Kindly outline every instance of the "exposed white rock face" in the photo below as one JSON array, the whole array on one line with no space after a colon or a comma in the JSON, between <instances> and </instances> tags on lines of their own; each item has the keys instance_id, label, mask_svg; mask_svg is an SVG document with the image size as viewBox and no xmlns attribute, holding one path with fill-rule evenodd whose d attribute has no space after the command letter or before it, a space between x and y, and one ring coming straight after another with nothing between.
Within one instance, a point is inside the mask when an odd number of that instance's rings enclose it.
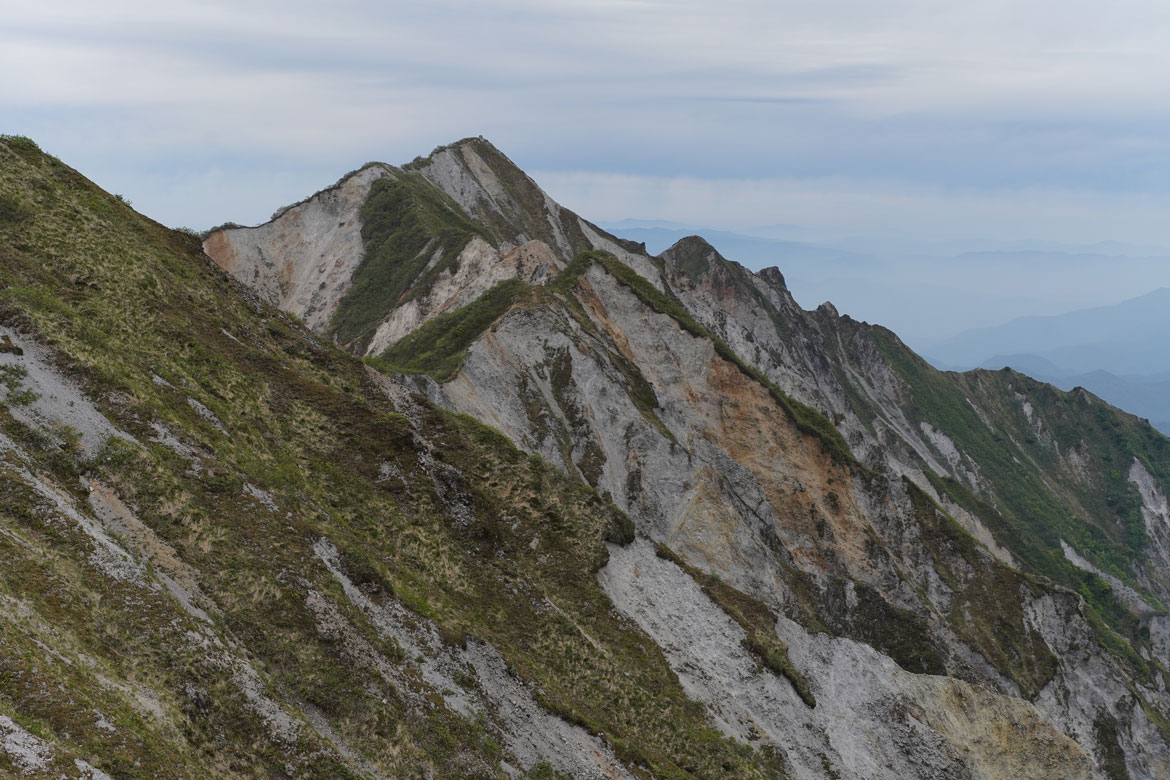
<instances>
[{"instance_id":1,"label":"exposed white rock face","mask_svg":"<svg viewBox=\"0 0 1170 780\"><path fill-rule=\"evenodd\" d=\"M799 571L821 599L844 580L846 623L863 587L922 622L952 679L911 674L868 644L813 633L782 617L776 629L819 697L811 712L784 680L760 669L740 644L742 633L682 571L657 558L647 543L614 552L600 579L616 605L659 642L690 695L707 704L719 729L755 744L771 742L787 753L796 777L1088 777L1121 759L1133 779L1168 776L1166 743L1127 686L1133 679L1094 639L1075 596L1022 589L1012 606L1025 609L1023 630L1059 658L1032 702L1024 700L1007 662L986 656L954 627L968 618L948 615L967 586L998 561L1016 565L981 520L936 490L927 473L953 478L978 492L986 486L979 466L945 431L906 412L914 395L866 329L828 307L802 312L774 268L757 274L719 263L696 275L667 257L664 266L596 230L537 191L527 199L472 143L440 150L417 169L474 218L533 255L521 257L474 240L430 290L385 315L368 350L374 355L438 314L466 304L497 281L512 277L539 284L581 248L605 248L670 297L784 392L831 417L872 479L832 464L816 439L798 431L767 391L668 315L659 314L598 265L586 270L568 301L512 310L474 342L459 373L441 387L427 379L389 381L387 391L405 396L410 389L504 431L518 446L576 474L633 516L640 533L782 613L798 601L789 579ZM903 476L945 510L988 550L967 558L927 537ZM1083 485L1096 479L1091 455L1073 446L1061 453L1047 424L1023 395L1010 408ZM1170 571L1170 513L1156 482L1135 463L1129 477L1142 491L1147 529L1158 542L1157 561ZM1154 622L1155 646L1170 647L1170 621ZM995 432L987 412L967 398L977 420ZM1142 690L1148 700L1167 702L1164 690ZM862 421L853 410L862 405L877 416ZM965 609L996 611L997 604L973 603Z\"/></svg>"},{"instance_id":2,"label":"exposed white rock face","mask_svg":"<svg viewBox=\"0 0 1170 780\"><path fill-rule=\"evenodd\" d=\"M928 491L932 495L936 497L936 501L943 510L953 518L969 533L988 549L997 559L1014 568L1019 567L1011 552L996 541L993 534L979 518L951 500L949 496Z\"/></svg>"},{"instance_id":3,"label":"exposed white rock face","mask_svg":"<svg viewBox=\"0 0 1170 780\"><path fill-rule=\"evenodd\" d=\"M666 273L673 291L692 315L726 341L737 353L794 398L829 415L848 442L855 457L873 469L910 479L1002 561L1015 566L1013 555L998 543L982 521L936 490L924 470L951 477L980 493L986 487L978 466L942 431L925 421L915 425L906 416L902 405L916 392L901 381L867 335L829 305L805 313L790 295L777 268L754 273L720 262L714 250L710 250L711 270L696 282L680 272L667 252ZM837 370L843 373L878 416L866 425L852 412ZM1076 452L1068 454L1079 478L1087 479L1088 466L1078 461ZM1052 437L1038 417L1031 421L1043 440L1050 442ZM968 400L970 406L985 425L992 427L983 411Z\"/></svg>"},{"instance_id":4,"label":"exposed white rock face","mask_svg":"<svg viewBox=\"0 0 1170 780\"><path fill-rule=\"evenodd\" d=\"M443 387L453 407L497 427L526 449L578 473L637 519L644 532L702 560L709 558L730 581L770 577L763 534L783 532L757 474L741 465L718 441L725 423L723 393L711 386L709 378L714 354L711 343L683 331L670 317L647 310L634 295L598 267L583 276L593 292L597 328L617 341L607 343L587 333L575 319L543 310L520 310L509 315L473 346L461 372ZM637 408L628 393L629 380L613 363L613 352L620 352L656 390L657 408L652 419ZM794 486L800 479L777 462L770 479Z\"/></svg>"},{"instance_id":5,"label":"exposed white rock face","mask_svg":"<svg viewBox=\"0 0 1170 780\"><path fill-rule=\"evenodd\" d=\"M324 539L315 545L315 553L343 588L348 599L371 620L381 634L401 646L409 663L434 691L439 692L448 708L472 718L485 717L499 732L523 771L542 761L573 778L634 779L615 757L611 748L596 737L548 712L536 701L532 690L508 670L506 662L492 646L470 639L465 648L444 644L435 625L394 601L376 603L351 582L340 567L338 551ZM377 667L387 680L400 688L407 687L406 676L392 664L379 657L374 647L362 642L341 613L317 597L314 607L323 623L344 636L354 655ZM471 671L477 684L472 688L458 681Z\"/></svg>"},{"instance_id":6,"label":"exposed white rock face","mask_svg":"<svg viewBox=\"0 0 1170 780\"><path fill-rule=\"evenodd\" d=\"M1107 582L1124 605L1137 615L1146 614L1154 612L1140 594L1113 575L1103 571L1082 556L1070 545L1063 538L1060 543L1065 558L1074 565L1083 570L1093 573Z\"/></svg>"},{"instance_id":7,"label":"exposed white rock face","mask_svg":"<svg viewBox=\"0 0 1170 780\"><path fill-rule=\"evenodd\" d=\"M1099 472L1094 463L1086 442L1082 439L1079 443L1066 449L1062 454L1063 459L1069 472L1074 475L1078 481L1087 486L1092 486L1100 476Z\"/></svg>"},{"instance_id":8,"label":"exposed white rock face","mask_svg":"<svg viewBox=\"0 0 1170 780\"><path fill-rule=\"evenodd\" d=\"M65 756L60 756L52 744L31 733L6 715L0 715L0 752L10 766L26 777L47 776L85 780L113 780L110 776L81 758L75 758L70 763Z\"/></svg>"},{"instance_id":9,"label":"exposed white rock face","mask_svg":"<svg viewBox=\"0 0 1170 780\"><path fill-rule=\"evenodd\" d=\"M659 269L649 257L642 253L631 252L617 242L608 237L584 220L578 218L578 224L592 248L606 251L612 254L635 271L659 291L666 291L666 284Z\"/></svg>"},{"instance_id":10,"label":"exposed white rock face","mask_svg":"<svg viewBox=\"0 0 1170 780\"><path fill-rule=\"evenodd\" d=\"M467 214L472 215L485 206L502 215L508 212L516 213L518 209L493 171L469 145L443 149L432 155L423 171L426 177L454 199Z\"/></svg>"},{"instance_id":11,"label":"exposed white rock face","mask_svg":"<svg viewBox=\"0 0 1170 780\"><path fill-rule=\"evenodd\" d=\"M1151 566L1142 572L1144 583L1165 601L1170 595L1170 504L1160 485L1141 462L1135 458L1127 474L1128 481L1137 489L1141 499L1141 513L1148 542L1146 552Z\"/></svg>"},{"instance_id":12,"label":"exposed white rock face","mask_svg":"<svg viewBox=\"0 0 1170 780\"><path fill-rule=\"evenodd\" d=\"M493 286L508 279L517 278L530 284L541 284L552 278L565 264L543 241L530 241L518 247L505 246L498 250L479 237L474 237L463 250L454 266L443 270L426 293L394 309L379 325L366 350L366 355L378 355L435 316L452 311L471 303Z\"/></svg>"},{"instance_id":13,"label":"exposed white rock face","mask_svg":"<svg viewBox=\"0 0 1170 780\"><path fill-rule=\"evenodd\" d=\"M1125 675L1112 658L1101 652L1090 629L1079 616L1078 598L1072 594L1048 594L1026 601L1029 620L1041 633L1060 661L1060 672L1035 698L1034 705L1055 726L1082 745L1093 745L1099 767L1105 763L1111 748L1120 754L1131 778L1162 778L1170 776L1170 756L1155 724L1149 720L1127 684ZM1143 693L1153 698L1164 692L1144 689Z\"/></svg>"},{"instance_id":14,"label":"exposed white rock face","mask_svg":"<svg viewBox=\"0 0 1170 780\"><path fill-rule=\"evenodd\" d=\"M831 305L806 313L791 296L778 269L766 269L757 274L722 263L713 249L709 249L710 270L696 281L680 271L669 252L664 255L667 280L681 302L696 319L729 344L733 350L791 396L831 417L858 459L869 466L907 477L938 501L942 499L922 472L922 463L933 472L967 482L978 477L971 464L936 435L935 439L907 419L901 405L912 389L906 388L868 337L839 327L843 321ZM840 377L832 370L831 359L879 416L871 422L873 432L853 413Z\"/></svg>"},{"instance_id":15,"label":"exposed white rock face","mask_svg":"<svg viewBox=\"0 0 1170 780\"><path fill-rule=\"evenodd\" d=\"M31 337L8 327L0 326L0 335L7 335L23 350L23 354L0 353L0 366L24 374L14 381L13 393L32 393L27 403L8 403L14 417L33 427L56 432L59 436L73 430L79 435L82 452L87 457L93 457L110 437L131 440L129 436L115 427L96 407L91 399L84 394L76 382L65 375L55 364L50 350ZM4 400L10 394L0 384L0 400Z\"/></svg>"},{"instance_id":16,"label":"exposed white rock face","mask_svg":"<svg viewBox=\"0 0 1170 780\"><path fill-rule=\"evenodd\" d=\"M1023 393L1017 395L1020 401L1022 411L1026 419L1031 426L1039 441L1046 446L1054 449L1058 449L1054 438L1047 424L1044 420L1035 410L1031 402Z\"/></svg>"},{"instance_id":17,"label":"exposed white rock face","mask_svg":"<svg viewBox=\"0 0 1170 780\"><path fill-rule=\"evenodd\" d=\"M1092 763L1074 742L1053 729L1027 703L946 678L909 674L870 647L852 641L808 633L794 622L781 618L776 629L789 648L789 658L809 681L818 703L811 709L799 698L788 681L761 667L744 645L745 632L721 611L683 570L657 556L649 543L638 542L626 548L612 547L610 561L598 578L618 608L635 620L661 646L689 696L706 703L721 731L750 744L771 744L783 752L796 779L833 777L869 780L880 778L1094 778Z\"/></svg>"},{"instance_id":18,"label":"exposed white rock face","mask_svg":"<svg viewBox=\"0 0 1170 780\"><path fill-rule=\"evenodd\" d=\"M927 422L923 421L920 425L921 430L928 440L942 456L949 467L949 473L962 474L966 483L973 489L978 490L979 486L978 474L952 440L944 433Z\"/></svg>"},{"instance_id":19,"label":"exposed white rock face","mask_svg":"<svg viewBox=\"0 0 1170 780\"><path fill-rule=\"evenodd\" d=\"M1156 551L1163 562L1170 563L1170 505L1161 488L1141 462L1135 459L1131 465L1127 478L1139 491L1142 501L1142 513L1146 526L1147 535L1156 543Z\"/></svg>"},{"instance_id":20,"label":"exposed white rock face","mask_svg":"<svg viewBox=\"0 0 1170 780\"><path fill-rule=\"evenodd\" d=\"M48 763L54 752L52 746L30 733L7 716L0 715L0 748L16 769L30 773L48 768Z\"/></svg>"},{"instance_id":21,"label":"exposed white rock face","mask_svg":"<svg viewBox=\"0 0 1170 780\"><path fill-rule=\"evenodd\" d=\"M221 230L208 235L203 250L227 272L256 291L267 301L303 319L308 327L319 333L325 329L364 255L361 233L360 210L375 180L395 173L391 166L375 165L361 170L303 203L292 207L272 221L258 227Z\"/></svg>"},{"instance_id":22,"label":"exposed white rock face","mask_svg":"<svg viewBox=\"0 0 1170 780\"><path fill-rule=\"evenodd\" d=\"M419 170L429 180L451 197L471 217L492 226L506 240L518 245L534 239L542 239L565 260L569 259L583 247L580 240L568 235L568 227L576 227L574 218L508 162L507 171L495 169L479 152L500 154L486 142L469 141L436 151ZM501 181L501 175L515 174L511 182ZM518 183L524 192L515 188ZM532 199L525 203L525 195Z\"/></svg>"}]
</instances>

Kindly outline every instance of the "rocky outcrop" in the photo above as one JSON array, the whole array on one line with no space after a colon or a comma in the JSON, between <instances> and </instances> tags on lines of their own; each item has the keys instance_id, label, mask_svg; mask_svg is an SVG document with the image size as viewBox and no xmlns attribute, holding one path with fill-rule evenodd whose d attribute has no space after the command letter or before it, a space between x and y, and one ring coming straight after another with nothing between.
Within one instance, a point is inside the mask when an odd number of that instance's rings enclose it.
<instances>
[{"instance_id":1,"label":"rocky outcrop","mask_svg":"<svg viewBox=\"0 0 1170 780\"><path fill-rule=\"evenodd\" d=\"M371 165L345 178L336 185L285 211L272 221L255 228L237 228L214 231L204 241L204 250L224 270L259 294L264 300L301 318L312 330L323 331L348 288L355 270L363 258L360 210L374 181L393 173L389 166Z\"/></svg>"},{"instance_id":2,"label":"rocky outcrop","mask_svg":"<svg viewBox=\"0 0 1170 780\"><path fill-rule=\"evenodd\" d=\"M366 355L378 355L429 320L441 314L451 312L472 303L496 284L511 279L519 279L529 284L542 284L548 281L564 266L564 262L542 241L529 241L516 248L506 243L498 250L476 236L463 248L453 268L444 269L425 292L391 311L379 324L366 350Z\"/></svg>"},{"instance_id":3,"label":"rocky outcrop","mask_svg":"<svg viewBox=\"0 0 1170 780\"><path fill-rule=\"evenodd\" d=\"M534 182L484 138L470 138L449 146L437 148L428 158L412 164L425 178L453 199L470 216L500 238L518 244L533 240L542 241L565 259L592 246L583 233L577 216L555 202Z\"/></svg>"},{"instance_id":4,"label":"rocky outcrop","mask_svg":"<svg viewBox=\"0 0 1170 780\"><path fill-rule=\"evenodd\" d=\"M598 575L617 607L635 619L663 648L691 696L707 705L720 729L749 744L783 746L794 778L930 777L935 778L1094 778L1093 764L1076 743L1052 727L1028 703L945 677L910 674L867 645L811 632L782 617L776 627L794 664L804 672L816 697L816 707L808 708L785 679L768 670L746 649L744 632L675 565L657 556L644 541L626 548L612 548L610 564Z\"/></svg>"},{"instance_id":5,"label":"rocky outcrop","mask_svg":"<svg viewBox=\"0 0 1170 780\"><path fill-rule=\"evenodd\" d=\"M840 316L829 303L810 313L797 306L776 268L752 274L694 236L654 259L560 208L485 141L472 138L409 165L491 238L472 238L454 263L378 316L376 335L361 349L375 355L438 314L469 306L497 280L520 278L535 291L473 336L454 373L441 384L419 380L429 398L499 429L518 447L556 464L629 512L644 540L626 550L613 549L599 580L618 609L658 642L689 695L709 706L713 723L726 734L782 753L798 777L1160 777L1167 771L1166 619L1141 588L1158 593L1166 474L1130 470L1128 477L1141 496L1150 563L1119 567L1125 523L1103 481L1122 457L1114 430L1135 423L1080 396L1062 394L1009 373L939 374L887 331ZM708 597L713 581L755 600L774 616L770 630L788 649L788 661L816 695L812 712L790 682L758 667L731 606ZM1139 425L1125 447L1162 447ZM653 553L658 543L687 564L684 570ZM1089 561L1086 539L1110 539ZM1072 535L1061 549L1046 521ZM1067 589L1083 586L1091 604Z\"/></svg>"}]
</instances>

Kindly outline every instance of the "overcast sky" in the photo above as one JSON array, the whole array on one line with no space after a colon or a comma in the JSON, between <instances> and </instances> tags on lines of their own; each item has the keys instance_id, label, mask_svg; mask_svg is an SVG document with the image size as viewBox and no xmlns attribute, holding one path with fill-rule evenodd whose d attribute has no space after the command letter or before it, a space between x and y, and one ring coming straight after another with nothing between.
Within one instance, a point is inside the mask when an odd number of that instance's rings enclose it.
<instances>
[{"instance_id":1,"label":"overcast sky","mask_svg":"<svg viewBox=\"0 0 1170 780\"><path fill-rule=\"evenodd\" d=\"M596 221L635 217L729 228L784 223L829 235L855 235L1170 243L1170 4L1162 0L980 0L768 0L638 0L451 2L171 2L45 0L5 5L0 35L0 131L31 135L45 148L163 223L201 228L226 220L253 224L371 159L400 163L460 137L484 134L569 207Z\"/></svg>"}]
</instances>

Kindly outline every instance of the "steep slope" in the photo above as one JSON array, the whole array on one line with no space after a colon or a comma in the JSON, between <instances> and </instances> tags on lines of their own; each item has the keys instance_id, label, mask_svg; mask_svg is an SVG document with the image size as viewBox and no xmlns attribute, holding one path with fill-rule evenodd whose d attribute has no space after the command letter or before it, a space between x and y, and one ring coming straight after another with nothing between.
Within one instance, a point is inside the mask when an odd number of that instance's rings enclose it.
<instances>
[{"instance_id":1,"label":"steep slope","mask_svg":"<svg viewBox=\"0 0 1170 780\"><path fill-rule=\"evenodd\" d=\"M1165 373L1142 376L1120 376L1098 369L1087 373L1073 373L1065 371L1048 361L1031 355L1002 355L985 361L980 367L992 370L1008 367L1036 379L1066 390L1082 387L1114 406L1150 420L1152 425L1164 434L1170 435L1170 380L1166 379Z\"/></svg>"},{"instance_id":2,"label":"steep slope","mask_svg":"<svg viewBox=\"0 0 1170 780\"><path fill-rule=\"evenodd\" d=\"M423 195L369 197L358 215L367 240L353 276L369 265L410 278L364 311L364 333L393 325L395 339L354 341L337 335L339 316L320 329L386 372L417 372L415 387L433 401L480 419L592 487L631 515L643 540L612 554L599 580L618 608L658 642L688 695L703 702L722 733L783 755L790 774L800 777L1154 776L1170 774L1165 682L1166 439L1086 394L1068 395L1010 373L939 374L885 330L839 317L830 305L808 313L796 306L776 268L755 275L726 260L700 238L685 239L656 259L607 235L531 190L536 186L482 139L469 139L386 176L434 188ZM434 214L434 202L444 202L447 216L391 260L376 235L394 235ZM516 271L504 258L537 235L550 259L540 275ZM282 225L214 234L204 246L219 263L218 246L246 247ZM456 296L488 265L495 285L478 298ZM481 240L498 254L493 264L462 259ZM411 309L414 300L453 301L441 311ZM442 265L447 277L411 271Z\"/></svg>"},{"instance_id":3,"label":"steep slope","mask_svg":"<svg viewBox=\"0 0 1170 780\"><path fill-rule=\"evenodd\" d=\"M468 139L401 168L373 163L346 176L331 188L288 208L261 228L217 230L208 237L204 248L222 267L271 303L300 316L310 328L331 336L355 353L378 354L432 317L469 304L494 283L517 277L531 284L542 281L577 252L595 247L595 230L555 203L485 140Z\"/></svg>"},{"instance_id":4,"label":"steep slope","mask_svg":"<svg viewBox=\"0 0 1170 780\"><path fill-rule=\"evenodd\" d=\"M1071 536L1067 540L1129 578L1142 579L1145 547L1137 488L1126 474L1136 459L1157 472L1157 481L1165 485L1168 440L1137 419L1118 412L1085 393L1063 393L1015 373L978 371L962 374L935 372L888 331L836 316L830 305L806 313L794 304L775 269L755 276L702 245L712 264L692 279L672 250L665 255L672 280L691 294L680 296L694 314L761 371L794 396L832 415L856 455L870 467L905 473L938 500L953 499L975 515L1006 523L1002 543L1051 576L1031 542L1030 525ZM1148 584L1155 598L1164 601L1167 583L1157 565ZM979 504L954 498L966 490L995 506L998 512L981 511ZM977 536L984 538L983 523L960 517ZM1049 535L1044 551L1061 550L1054 537Z\"/></svg>"},{"instance_id":5,"label":"steep slope","mask_svg":"<svg viewBox=\"0 0 1170 780\"><path fill-rule=\"evenodd\" d=\"M649 635L617 611L594 577L609 555L605 542L630 543L629 518L588 490L471 419L444 411L318 339L222 274L199 251L197 238L147 221L24 138L0 140L0 332L16 347L0 354L0 771L34 777L782 777L781 759L732 741L710 725Z\"/></svg>"}]
</instances>

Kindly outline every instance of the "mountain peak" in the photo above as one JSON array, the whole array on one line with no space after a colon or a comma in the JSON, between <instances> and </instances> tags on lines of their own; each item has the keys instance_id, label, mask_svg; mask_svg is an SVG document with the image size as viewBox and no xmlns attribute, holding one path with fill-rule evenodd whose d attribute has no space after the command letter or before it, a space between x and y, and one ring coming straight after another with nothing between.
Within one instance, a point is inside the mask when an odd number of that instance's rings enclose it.
<instances>
[{"instance_id":1,"label":"mountain peak","mask_svg":"<svg viewBox=\"0 0 1170 780\"><path fill-rule=\"evenodd\" d=\"M567 261L578 252L593 247L583 232L578 217L555 202L517 165L484 137L470 137L436 149L426 158L417 159L405 167L406 171L419 173L454 201L468 217L486 228L496 241L517 244L536 239L545 242Z\"/></svg>"},{"instance_id":2,"label":"mountain peak","mask_svg":"<svg viewBox=\"0 0 1170 780\"><path fill-rule=\"evenodd\" d=\"M758 275L772 286L783 290L787 292L786 281L783 274L777 266L769 266L759 271Z\"/></svg>"},{"instance_id":3,"label":"mountain peak","mask_svg":"<svg viewBox=\"0 0 1170 780\"><path fill-rule=\"evenodd\" d=\"M450 143L436 146L429 155L417 157L402 167L406 169L424 167L446 151L463 155L469 150L473 153L485 152L503 157L504 156L492 142L481 135L479 136L469 136Z\"/></svg>"},{"instance_id":4,"label":"mountain peak","mask_svg":"<svg viewBox=\"0 0 1170 780\"><path fill-rule=\"evenodd\" d=\"M712 262L720 261L724 259L712 245L702 237L695 234L681 239L660 255L667 264L675 268L693 281L697 279L708 271Z\"/></svg>"},{"instance_id":5,"label":"mountain peak","mask_svg":"<svg viewBox=\"0 0 1170 780\"><path fill-rule=\"evenodd\" d=\"M0 643L13 648L0 730L44 752L155 777L210 757L253 777L466 775L663 776L685 767L694 778L926 778L938 776L1094 777L1166 766L1170 698L1161 682L1170 587L1170 545L1134 517L1160 518L1170 489L1170 441L1082 390L1068 396L1012 371L938 374L886 329L795 305L775 268L754 275L699 236L684 237L655 262L556 204L484 139L464 139L407 168L369 167L258 228L211 235L205 251L256 294L247 294L206 264L193 237L150 223L70 170L0 138L0 333L25 351L0 353L0 585ZM112 597L60 609L61 594L113 593ZM88 657L115 682L76 672L75 657ZM139 691L162 704L171 725L142 710ZM125 652L123 638L142 634L158 652ZM257 298L298 315L322 340ZM90 728L98 705L114 727Z\"/></svg>"}]
</instances>

